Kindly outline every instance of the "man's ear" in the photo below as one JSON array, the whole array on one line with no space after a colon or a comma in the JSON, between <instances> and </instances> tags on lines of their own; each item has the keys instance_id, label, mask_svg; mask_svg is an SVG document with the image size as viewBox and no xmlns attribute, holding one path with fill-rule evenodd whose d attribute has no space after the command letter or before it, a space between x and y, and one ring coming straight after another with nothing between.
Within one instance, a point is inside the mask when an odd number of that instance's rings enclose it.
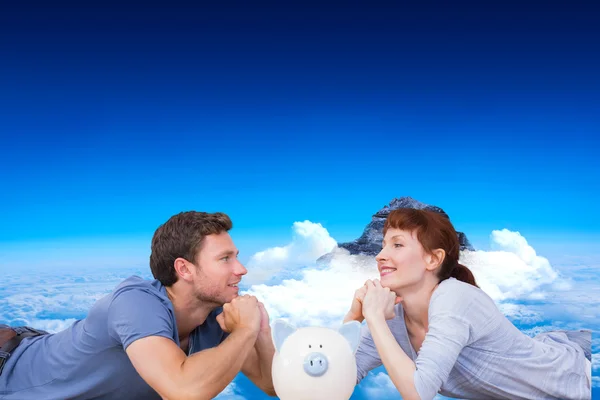
<instances>
[{"instance_id":1,"label":"man's ear","mask_svg":"<svg viewBox=\"0 0 600 400\"><path fill-rule=\"evenodd\" d=\"M175 259L174 264L174 268L177 275L179 279L186 281L191 281L193 278L193 273L192 268L196 268L191 263L183 258L180 257Z\"/></svg>"},{"instance_id":2,"label":"man's ear","mask_svg":"<svg viewBox=\"0 0 600 400\"><path fill-rule=\"evenodd\" d=\"M427 261L427 269L431 271L435 270L436 269L441 266L445 258L446 254L444 250L442 249L436 249L431 252L431 254L428 254L426 261Z\"/></svg>"}]
</instances>

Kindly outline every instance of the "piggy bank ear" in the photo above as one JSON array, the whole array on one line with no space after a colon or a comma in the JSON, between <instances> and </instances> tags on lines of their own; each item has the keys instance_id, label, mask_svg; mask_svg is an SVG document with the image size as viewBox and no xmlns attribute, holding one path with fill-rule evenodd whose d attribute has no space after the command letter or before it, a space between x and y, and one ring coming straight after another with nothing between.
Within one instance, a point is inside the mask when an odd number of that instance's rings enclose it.
<instances>
[{"instance_id":1,"label":"piggy bank ear","mask_svg":"<svg viewBox=\"0 0 600 400\"><path fill-rule=\"evenodd\" d=\"M286 338L294 332L296 331L296 327L285 322L284 320L279 319L272 322L272 337L274 345L277 351L280 351L283 344Z\"/></svg>"},{"instance_id":2,"label":"piggy bank ear","mask_svg":"<svg viewBox=\"0 0 600 400\"><path fill-rule=\"evenodd\" d=\"M344 324L339 328L339 332L349 343L353 353L355 353L358 347L360 341L361 335L361 324L356 321L351 321Z\"/></svg>"}]
</instances>

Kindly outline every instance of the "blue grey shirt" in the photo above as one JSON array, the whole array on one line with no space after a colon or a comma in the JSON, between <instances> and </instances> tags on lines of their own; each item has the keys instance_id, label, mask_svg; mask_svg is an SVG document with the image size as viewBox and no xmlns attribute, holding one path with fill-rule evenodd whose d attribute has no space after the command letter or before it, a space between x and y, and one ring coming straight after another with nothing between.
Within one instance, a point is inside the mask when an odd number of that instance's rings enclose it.
<instances>
[{"instance_id":1,"label":"blue grey shirt","mask_svg":"<svg viewBox=\"0 0 600 400\"><path fill-rule=\"evenodd\" d=\"M133 275L117 286L114 291L96 302L85 319L77 321L70 327L60 332L23 340L10 357L0 377L0 399L108 399L160 399L159 395L141 378L129 360L125 350L135 340L149 336L161 336L172 340L179 346L179 339L173 306L166 293L165 287L157 280L148 281ZM217 346L227 337L218 324L215 317L222 310L218 308L210 314L204 324L195 329L190 337L189 354Z\"/></svg>"},{"instance_id":2,"label":"blue grey shirt","mask_svg":"<svg viewBox=\"0 0 600 400\"><path fill-rule=\"evenodd\" d=\"M473 399L591 399L591 389L586 370L590 365L585 355L591 351L591 331L571 332L559 331L547 332L532 338L519 331L500 311L491 298L475 286L451 278L441 282L431 297L428 316L429 328L418 354L412 346L407 332L401 303L396 306L396 318L386 321L398 344L415 363L414 381L417 392L422 400L434 398L437 393L450 397ZM356 354L358 381L362 380L370 370L383 364L366 323L363 328L361 342Z\"/></svg>"}]
</instances>

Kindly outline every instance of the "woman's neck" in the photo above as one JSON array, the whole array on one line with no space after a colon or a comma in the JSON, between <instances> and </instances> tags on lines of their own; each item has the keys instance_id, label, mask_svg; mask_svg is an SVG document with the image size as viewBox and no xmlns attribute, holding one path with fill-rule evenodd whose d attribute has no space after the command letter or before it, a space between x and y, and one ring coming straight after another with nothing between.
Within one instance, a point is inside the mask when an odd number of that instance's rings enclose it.
<instances>
[{"instance_id":1,"label":"woman's neck","mask_svg":"<svg viewBox=\"0 0 600 400\"><path fill-rule=\"evenodd\" d=\"M421 285L404 290L399 294L402 299L402 305L404 312L406 322L410 324L427 330L428 326L429 304L434 291L440 283L436 281L429 282L425 281Z\"/></svg>"}]
</instances>

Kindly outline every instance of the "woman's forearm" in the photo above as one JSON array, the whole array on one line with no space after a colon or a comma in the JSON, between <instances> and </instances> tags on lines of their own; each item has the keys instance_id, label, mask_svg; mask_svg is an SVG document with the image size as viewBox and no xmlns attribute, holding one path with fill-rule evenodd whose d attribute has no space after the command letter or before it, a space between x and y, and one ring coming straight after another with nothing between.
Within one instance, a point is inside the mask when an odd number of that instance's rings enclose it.
<instances>
[{"instance_id":1,"label":"woman's forearm","mask_svg":"<svg viewBox=\"0 0 600 400\"><path fill-rule=\"evenodd\" d=\"M416 390L414 380L414 376L416 369L415 363L409 358L399 345L390 330L383 315L378 318L367 319L367 323L369 327L372 337L382 361L393 383L400 393L403 399L408 400L421 400Z\"/></svg>"}]
</instances>

